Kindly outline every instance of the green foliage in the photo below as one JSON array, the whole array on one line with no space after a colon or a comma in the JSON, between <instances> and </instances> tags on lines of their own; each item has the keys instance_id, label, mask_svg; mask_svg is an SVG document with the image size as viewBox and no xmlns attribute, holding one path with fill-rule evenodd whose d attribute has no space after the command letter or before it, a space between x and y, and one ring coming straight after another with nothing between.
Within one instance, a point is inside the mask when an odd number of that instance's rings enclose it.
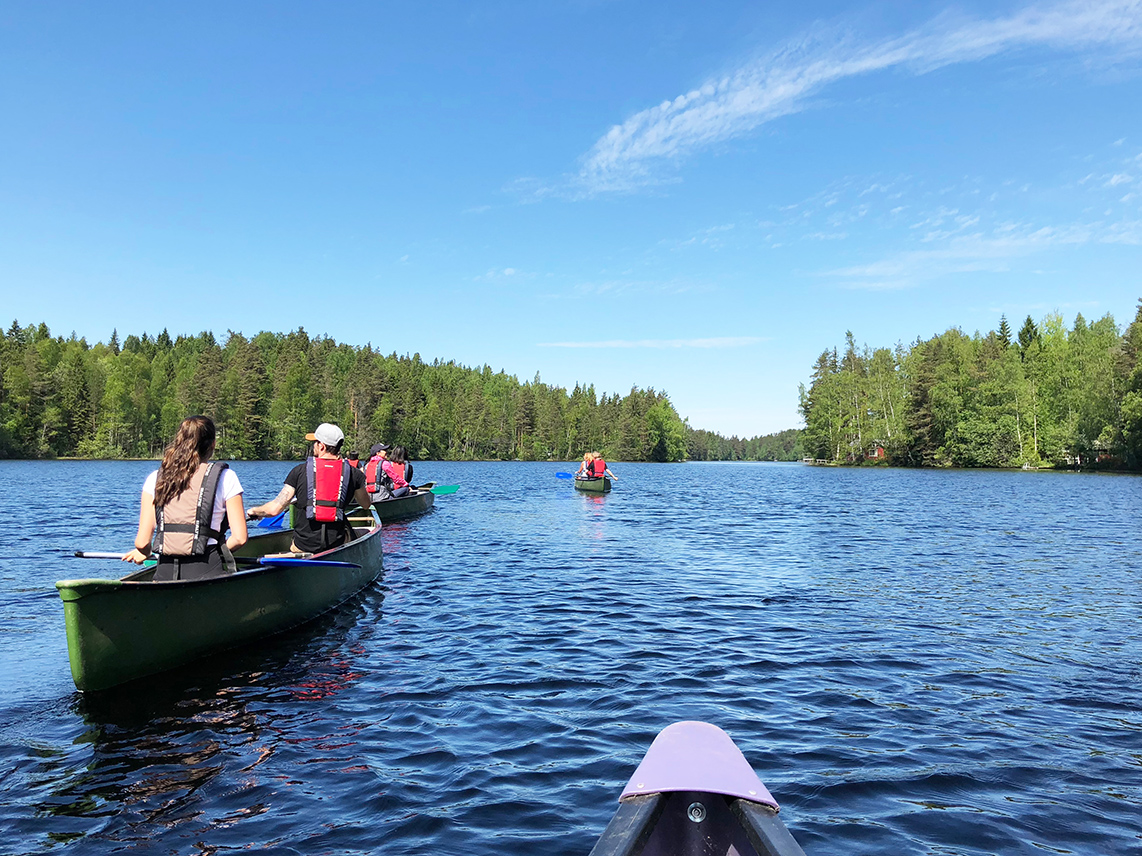
<instances>
[{"instance_id":1,"label":"green foliage","mask_svg":"<svg viewBox=\"0 0 1142 856\"><path fill-rule=\"evenodd\" d=\"M1012 343L1010 327L1005 315L1002 315L997 333L998 340L1002 348L1006 350Z\"/></svg>"},{"instance_id":2,"label":"green foliage","mask_svg":"<svg viewBox=\"0 0 1142 856\"><path fill-rule=\"evenodd\" d=\"M665 393L633 387L628 395L598 396L593 386L577 386L571 391L544 384L538 375L528 383L485 366L475 369L444 361L424 362L419 355L384 355L370 347L356 348L298 330L285 334L263 332L249 339L231 331L221 345L209 331L172 340L165 329L157 336L112 333L108 345L52 336L45 325L22 327L16 321L0 339L0 457L78 456L96 458L157 457L187 414L202 413L216 420L219 457L234 459L298 459L305 451L304 435L320 421L334 421L345 430L349 447L365 450L378 440L404 445L419 459L574 460L590 449L615 460L644 461L792 459L800 454L797 431L746 441L692 429L681 419Z\"/></svg>"},{"instance_id":3,"label":"green foliage","mask_svg":"<svg viewBox=\"0 0 1142 856\"><path fill-rule=\"evenodd\" d=\"M955 328L906 348L857 351L850 332L843 357L826 350L814 365L811 386L801 391L805 452L813 458L852 463L880 460L914 466L1009 467L1025 466L1142 466L1142 305L1136 318L1123 334L1109 314L1090 325L1080 313L1069 331L1060 315L1051 313L1037 324L1028 316L1013 343L1005 317L997 331L969 336Z\"/></svg>"}]
</instances>

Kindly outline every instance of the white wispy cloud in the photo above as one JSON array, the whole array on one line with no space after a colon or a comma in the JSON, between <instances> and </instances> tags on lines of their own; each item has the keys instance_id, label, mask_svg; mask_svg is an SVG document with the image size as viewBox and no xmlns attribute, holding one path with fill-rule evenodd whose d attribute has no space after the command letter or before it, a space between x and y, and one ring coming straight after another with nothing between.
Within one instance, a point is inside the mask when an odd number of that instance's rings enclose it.
<instances>
[{"instance_id":1,"label":"white wispy cloud","mask_svg":"<svg viewBox=\"0 0 1142 856\"><path fill-rule=\"evenodd\" d=\"M711 349L744 347L762 342L765 339L758 337L720 337L718 338L669 339L617 340L571 342L555 342L539 343L538 347L573 348L608 348L631 349L635 348L666 349L694 348L701 349Z\"/></svg>"},{"instance_id":2,"label":"white wispy cloud","mask_svg":"<svg viewBox=\"0 0 1142 856\"><path fill-rule=\"evenodd\" d=\"M1142 221L1129 220L1110 223L1101 222L1060 226L1031 227L1024 224L1006 223L988 232L963 235L946 241L938 248L902 251L868 263L826 271L823 275L835 279L844 287L871 290L882 290L910 288L939 277L958 273L985 272L995 273L1009 271L1014 260L1056 247L1095 244L1142 245Z\"/></svg>"},{"instance_id":3,"label":"white wispy cloud","mask_svg":"<svg viewBox=\"0 0 1142 856\"><path fill-rule=\"evenodd\" d=\"M472 277L474 282L491 282L521 275L519 270L510 267L504 268L495 268L489 269L486 273Z\"/></svg>"},{"instance_id":4,"label":"white wispy cloud","mask_svg":"<svg viewBox=\"0 0 1142 856\"><path fill-rule=\"evenodd\" d=\"M843 37L827 44L809 39L744 65L693 90L639 112L609 130L584 157L576 179L579 193L587 195L628 190L663 180L654 174L658 164L676 161L702 149L745 134L767 122L803 110L809 98L834 82L889 69L903 69L917 75L953 64L976 61L1009 51L1038 46L1071 51L1097 47L1103 61L1113 53L1134 55L1142 48L1142 0L1074 0L1047 7L1029 7L1007 17L984 20L956 20L944 14L923 27L896 38L866 42Z\"/></svg>"}]
</instances>

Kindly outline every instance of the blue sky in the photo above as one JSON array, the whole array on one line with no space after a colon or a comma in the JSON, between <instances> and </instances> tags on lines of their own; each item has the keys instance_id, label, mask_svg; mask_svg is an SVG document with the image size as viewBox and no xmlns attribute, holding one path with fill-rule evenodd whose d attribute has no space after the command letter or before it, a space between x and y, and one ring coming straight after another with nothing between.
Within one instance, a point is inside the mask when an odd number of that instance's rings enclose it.
<instances>
[{"instance_id":1,"label":"blue sky","mask_svg":"<svg viewBox=\"0 0 1142 856\"><path fill-rule=\"evenodd\" d=\"M6 3L0 10L0 316L105 341L111 333L306 331L351 343L491 368L568 387L580 381L623 394L633 385L664 390L693 426L747 437L798 425L797 392L817 355L852 331L859 343L885 347L959 326L968 333L1054 312L1131 321L1142 290L1142 2L803 3L584 2L560 3Z\"/></svg>"}]
</instances>

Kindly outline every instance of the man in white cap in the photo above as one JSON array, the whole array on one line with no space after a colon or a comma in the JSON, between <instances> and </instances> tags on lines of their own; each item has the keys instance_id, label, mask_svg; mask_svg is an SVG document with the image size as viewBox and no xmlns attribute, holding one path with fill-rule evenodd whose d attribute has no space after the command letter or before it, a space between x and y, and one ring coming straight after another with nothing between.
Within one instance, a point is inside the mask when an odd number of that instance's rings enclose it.
<instances>
[{"instance_id":1,"label":"man in white cap","mask_svg":"<svg viewBox=\"0 0 1142 856\"><path fill-rule=\"evenodd\" d=\"M297 514L291 551L301 553L316 553L339 546L349 539L348 525L345 520L345 511L355 501L366 512L370 506L370 495L365 489L365 477L363 472L340 458L344 435L340 428L330 423L322 423L305 438L313 442L313 453L305 462L294 467L287 476L282 489L274 500L249 510L249 517L272 517L284 511L296 495L299 509L304 508L304 514Z\"/></svg>"}]
</instances>

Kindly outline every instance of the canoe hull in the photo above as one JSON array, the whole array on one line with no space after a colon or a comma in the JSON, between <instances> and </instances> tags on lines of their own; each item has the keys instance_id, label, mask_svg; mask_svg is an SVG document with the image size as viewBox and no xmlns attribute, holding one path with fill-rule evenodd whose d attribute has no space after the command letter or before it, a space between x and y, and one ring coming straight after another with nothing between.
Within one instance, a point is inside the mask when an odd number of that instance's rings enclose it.
<instances>
[{"instance_id":1,"label":"canoe hull","mask_svg":"<svg viewBox=\"0 0 1142 856\"><path fill-rule=\"evenodd\" d=\"M609 492L612 488L610 479L606 477L595 479L587 479L575 478L574 483L576 489L585 492L600 493Z\"/></svg>"},{"instance_id":2,"label":"canoe hull","mask_svg":"<svg viewBox=\"0 0 1142 856\"><path fill-rule=\"evenodd\" d=\"M259 567L212 579L155 583L143 580L70 580L56 583L64 608L70 663L75 686L84 691L101 690L173 668L200 658L298 626L343 603L379 577L384 567L379 526L344 546L318 555L322 558L355 564L361 567L326 567L298 565ZM288 550L290 530L252 537L238 555L257 555Z\"/></svg>"},{"instance_id":3,"label":"canoe hull","mask_svg":"<svg viewBox=\"0 0 1142 856\"><path fill-rule=\"evenodd\" d=\"M434 496L430 490L422 490L396 498L373 503L371 507L376 510L377 516L382 523L411 518L425 513L433 508L434 502Z\"/></svg>"}]
</instances>

